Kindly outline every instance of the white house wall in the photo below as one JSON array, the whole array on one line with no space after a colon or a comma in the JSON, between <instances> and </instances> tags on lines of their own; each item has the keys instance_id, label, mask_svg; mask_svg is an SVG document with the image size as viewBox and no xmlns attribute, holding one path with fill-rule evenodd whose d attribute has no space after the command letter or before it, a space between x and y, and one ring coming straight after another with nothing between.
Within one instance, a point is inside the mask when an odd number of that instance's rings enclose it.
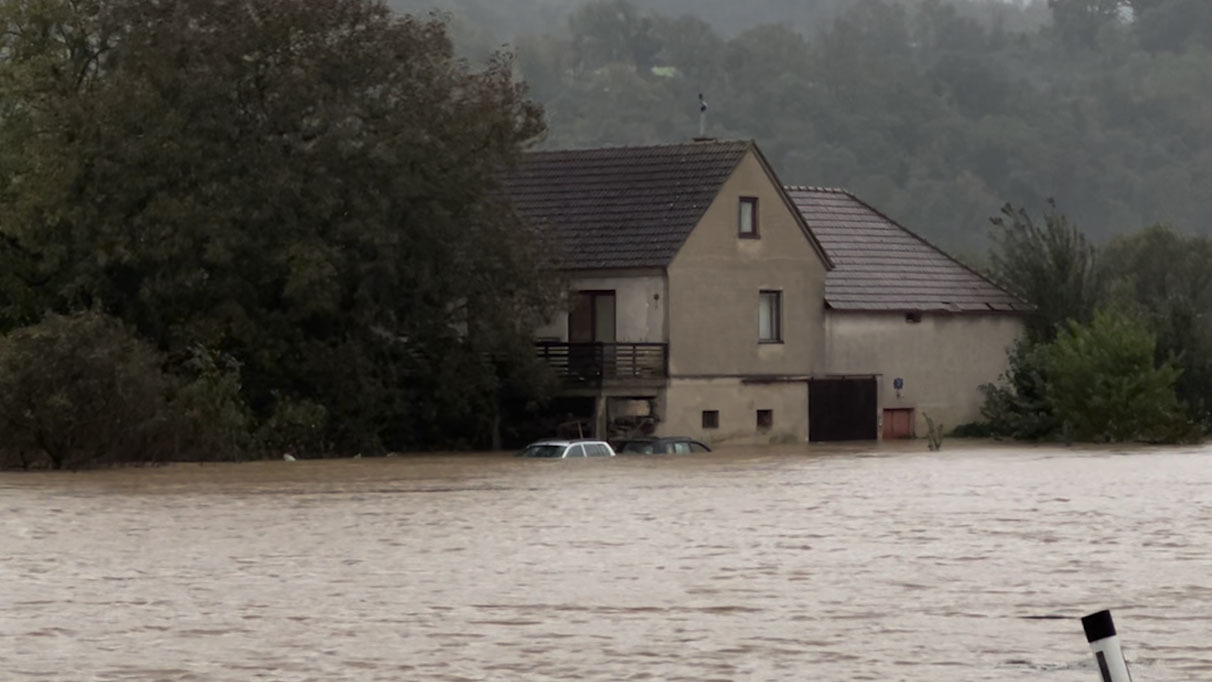
<instances>
[{"instance_id":1,"label":"white house wall","mask_svg":"<svg viewBox=\"0 0 1212 682\"><path fill-rule=\"evenodd\" d=\"M826 316L828 370L830 374L879 375L880 408L914 408L917 436L925 435L924 413L949 430L958 425L979 420L982 398L978 386L996 381L1007 368L1007 351L1024 329L1020 317L1003 314L973 315L922 314L920 323L907 322L905 313L872 313L829 311ZM898 377L904 380L899 394L893 382Z\"/></svg>"},{"instance_id":2,"label":"white house wall","mask_svg":"<svg viewBox=\"0 0 1212 682\"><path fill-rule=\"evenodd\" d=\"M640 274L632 272L610 276L571 276L569 291L614 291L616 298L616 340L621 343L663 343L667 341L666 324L666 311L667 293L666 280L663 274ZM548 324L538 330L536 336L541 339L568 342L567 312L560 314Z\"/></svg>"}]
</instances>

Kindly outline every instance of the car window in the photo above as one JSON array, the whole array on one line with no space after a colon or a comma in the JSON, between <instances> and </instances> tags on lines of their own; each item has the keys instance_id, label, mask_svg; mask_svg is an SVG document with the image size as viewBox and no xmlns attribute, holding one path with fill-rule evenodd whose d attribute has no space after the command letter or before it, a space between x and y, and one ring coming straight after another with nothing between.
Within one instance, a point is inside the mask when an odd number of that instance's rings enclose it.
<instances>
[{"instance_id":1,"label":"car window","mask_svg":"<svg viewBox=\"0 0 1212 682\"><path fill-rule=\"evenodd\" d=\"M701 453L711 451L706 446L700 443L696 442L692 442L690 445L690 451L694 453Z\"/></svg>"},{"instance_id":2,"label":"car window","mask_svg":"<svg viewBox=\"0 0 1212 682\"><path fill-rule=\"evenodd\" d=\"M673 444L673 452L679 454L686 454L690 452L690 444L686 442L678 442Z\"/></svg>"},{"instance_id":3,"label":"car window","mask_svg":"<svg viewBox=\"0 0 1212 682\"><path fill-rule=\"evenodd\" d=\"M603 445L595 443L591 444L585 444L586 456L595 457L610 456L608 452Z\"/></svg>"},{"instance_id":4,"label":"car window","mask_svg":"<svg viewBox=\"0 0 1212 682\"><path fill-rule=\"evenodd\" d=\"M569 446L566 454L564 458L584 457L585 453L582 444L574 444Z\"/></svg>"},{"instance_id":5,"label":"car window","mask_svg":"<svg viewBox=\"0 0 1212 682\"><path fill-rule=\"evenodd\" d=\"M653 444L649 441L625 441L617 452L643 454L653 454Z\"/></svg>"},{"instance_id":6,"label":"car window","mask_svg":"<svg viewBox=\"0 0 1212 682\"><path fill-rule=\"evenodd\" d=\"M563 446L546 444L539 444L529 446L519 454L519 456L526 457L553 458L559 458L562 454L564 450Z\"/></svg>"}]
</instances>

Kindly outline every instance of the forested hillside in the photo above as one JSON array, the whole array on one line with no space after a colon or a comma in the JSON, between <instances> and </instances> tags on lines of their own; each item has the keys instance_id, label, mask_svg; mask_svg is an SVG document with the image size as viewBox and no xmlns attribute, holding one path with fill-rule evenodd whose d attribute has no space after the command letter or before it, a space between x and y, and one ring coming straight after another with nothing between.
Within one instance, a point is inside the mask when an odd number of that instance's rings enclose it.
<instances>
[{"instance_id":1,"label":"forested hillside","mask_svg":"<svg viewBox=\"0 0 1212 682\"><path fill-rule=\"evenodd\" d=\"M1036 209L1050 197L1096 240L1161 221L1196 233L1212 230L1212 205L1203 198L1212 181L1212 3L1205 0L1058 0L1020 4L966 0L757 0L746 3L717 0L598 0L584 4L554 0L446 0L466 55L481 55L504 40L514 44L520 73L546 111L550 131L541 144L551 147L653 143L683 140L697 133L697 93L708 98L710 135L756 139L787 182L848 187L925 235L970 256L983 252L988 220L1005 201ZM396 9L412 11L442 2L438 0L395 0Z\"/></svg>"}]
</instances>

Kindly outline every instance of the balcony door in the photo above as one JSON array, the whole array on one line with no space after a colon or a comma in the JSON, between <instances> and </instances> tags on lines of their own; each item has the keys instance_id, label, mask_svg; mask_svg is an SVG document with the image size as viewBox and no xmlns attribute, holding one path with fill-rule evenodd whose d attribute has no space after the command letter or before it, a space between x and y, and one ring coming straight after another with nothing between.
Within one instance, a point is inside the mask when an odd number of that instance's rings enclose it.
<instances>
[{"instance_id":1,"label":"balcony door","mask_svg":"<svg viewBox=\"0 0 1212 682\"><path fill-rule=\"evenodd\" d=\"M580 291L576 293L568 319L568 343L614 343L616 339L616 292L612 291Z\"/></svg>"},{"instance_id":2,"label":"balcony door","mask_svg":"<svg viewBox=\"0 0 1212 682\"><path fill-rule=\"evenodd\" d=\"M575 344L610 344L616 341L615 326L616 300L614 291L580 291L575 295L568 319L568 338L571 345L569 349L569 368L571 373L583 381L594 382L613 376L614 358L613 347Z\"/></svg>"}]
</instances>

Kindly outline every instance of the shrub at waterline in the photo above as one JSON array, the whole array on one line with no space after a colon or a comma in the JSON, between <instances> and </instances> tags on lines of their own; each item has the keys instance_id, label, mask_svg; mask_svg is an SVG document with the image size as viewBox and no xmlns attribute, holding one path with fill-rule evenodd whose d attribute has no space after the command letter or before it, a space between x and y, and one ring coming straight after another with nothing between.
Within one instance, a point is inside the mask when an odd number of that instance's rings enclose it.
<instances>
[{"instance_id":1,"label":"shrub at waterline","mask_svg":"<svg viewBox=\"0 0 1212 682\"><path fill-rule=\"evenodd\" d=\"M1054 439L1095 442L1178 442L1198 439L1198 429L1190 422L1175 392L1175 383L1182 371L1169 362L1155 363L1155 336L1142 321L1122 314L1099 311L1086 326L1069 321L1048 344L1020 341L1010 354L1010 367L1000 384L982 386L986 399L982 411L995 435L1031 440Z\"/></svg>"},{"instance_id":2,"label":"shrub at waterline","mask_svg":"<svg viewBox=\"0 0 1212 682\"><path fill-rule=\"evenodd\" d=\"M1156 337L1143 322L1122 315L1099 311L1089 325L1068 324L1047 347L1047 400L1068 439L1098 442L1176 442L1195 438L1195 428L1188 420L1175 392L1175 383L1182 371L1171 363L1155 364Z\"/></svg>"},{"instance_id":3,"label":"shrub at waterline","mask_svg":"<svg viewBox=\"0 0 1212 682\"><path fill-rule=\"evenodd\" d=\"M0 449L6 450L5 460L26 467L79 468L138 462L161 462L174 459L227 460L239 458L249 451L251 419L240 394L240 367L231 357L196 346L182 359L170 360L143 341L124 323L94 311L65 315L50 314L41 322L0 336Z\"/></svg>"},{"instance_id":4,"label":"shrub at waterline","mask_svg":"<svg viewBox=\"0 0 1212 682\"><path fill-rule=\"evenodd\" d=\"M3 429L3 447L18 451L24 464L45 456L54 469L73 468L123 460L156 461L168 457L172 448L168 427L172 419L169 408L170 380L161 370L163 359L151 346L137 339L129 328L114 319L90 312L71 315L50 315L40 323L11 332L0 339L0 423Z\"/></svg>"},{"instance_id":5,"label":"shrub at waterline","mask_svg":"<svg viewBox=\"0 0 1212 682\"><path fill-rule=\"evenodd\" d=\"M980 386L985 399L980 411L988 426L988 435L1031 441L1047 439L1059 431L1060 425L1046 399L1047 343L1034 343L1025 338L1020 338L1009 352L1007 370L997 383Z\"/></svg>"}]
</instances>

